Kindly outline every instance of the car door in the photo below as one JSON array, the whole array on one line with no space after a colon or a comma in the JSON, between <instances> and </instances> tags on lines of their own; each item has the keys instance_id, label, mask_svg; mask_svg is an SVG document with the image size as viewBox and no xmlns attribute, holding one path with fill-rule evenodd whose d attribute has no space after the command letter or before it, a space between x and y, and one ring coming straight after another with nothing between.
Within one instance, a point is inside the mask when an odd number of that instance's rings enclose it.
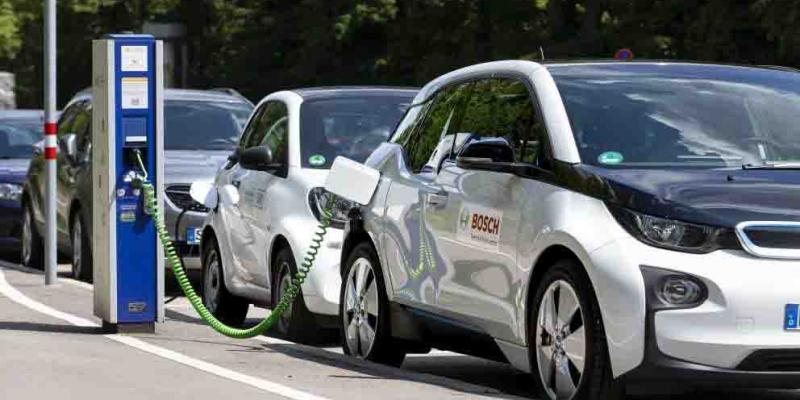
<instances>
[{"instance_id":1,"label":"car door","mask_svg":"<svg viewBox=\"0 0 800 400\"><path fill-rule=\"evenodd\" d=\"M44 222L45 206L44 202L46 187L46 161L41 153L33 159L29 168L29 189L35 218L38 223L38 229L42 232L44 228ZM75 102L67 106L62 113L57 124L57 133L70 131L81 106L80 102Z\"/></svg>"},{"instance_id":2,"label":"car door","mask_svg":"<svg viewBox=\"0 0 800 400\"><path fill-rule=\"evenodd\" d=\"M60 150L57 157L58 166L57 179L58 188L57 193L57 225L60 238L69 238L70 221L69 220L72 202L78 189L77 177L86 160L82 160L78 152L79 142L85 142L90 130L92 115L89 101L81 101L75 104L76 110L73 121L69 126L59 127L58 136ZM68 154L65 144L67 140L71 140L74 145L72 154Z\"/></svg>"},{"instance_id":3,"label":"car door","mask_svg":"<svg viewBox=\"0 0 800 400\"><path fill-rule=\"evenodd\" d=\"M431 232L423 216L429 206L426 202L444 195L442 187L434 181L443 158L439 155L448 149L447 142L452 143L451 125L457 118L455 112L458 102L463 100L470 84L448 86L440 90L424 103L415 105L409 110L407 118L414 118L413 122L404 121L395 140L405 150L401 171L385 171L384 178L391 181L386 197L384 219L385 232L381 247L382 255L391 284L392 297L396 301L431 311L436 310L438 286L448 269L446 260L439 250L438 241Z\"/></svg>"},{"instance_id":4,"label":"car door","mask_svg":"<svg viewBox=\"0 0 800 400\"><path fill-rule=\"evenodd\" d=\"M443 194L428 194L425 220L446 263L446 272L438 284L437 307L499 338L514 339L519 298L524 291L523 275L517 266L517 240L523 218L521 213L532 194L525 185L526 179L510 173L461 168L456 162L456 155L469 142L501 139L513 149L514 163L531 165L541 153L541 126L537 121L534 105L528 86L522 79L493 77L474 81L468 99L456 113L460 117L455 126L458 133L448 160L444 162L433 183L442 188Z\"/></svg>"},{"instance_id":5,"label":"car door","mask_svg":"<svg viewBox=\"0 0 800 400\"><path fill-rule=\"evenodd\" d=\"M288 170L288 107L280 100L266 102L263 114L258 122L258 131L251 139L247 147L265 146L270 149L273 159L274 170L266 171L247 170L243 168L238 176L242 227L242 248L239 256L242 267L252 279L252 283L264 288L269 286L267 255L272 236L271 228L273 215L269 206L270 194L286 177Z\"/></svg>"}]
</instances>

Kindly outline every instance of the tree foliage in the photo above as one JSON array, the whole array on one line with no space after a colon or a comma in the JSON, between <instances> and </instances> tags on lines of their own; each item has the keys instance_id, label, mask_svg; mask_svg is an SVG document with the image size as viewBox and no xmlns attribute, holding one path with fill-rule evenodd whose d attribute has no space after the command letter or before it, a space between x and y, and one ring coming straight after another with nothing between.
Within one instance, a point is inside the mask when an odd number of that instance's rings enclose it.
<instances>
[{"instance_id":1,"label":"tree foliage","mask_svg":"<svg viewBox=\"0 0 800 400\"><path fill-rule=\"evenodd\" d=\"M312 0L59 0L59 98L62 105L74 92L89 85L91 65L91 40L111 31L138 30L145 21L185 22L190 55L189 80L191 87L230 86L238 89L255 100L276 89L313 85L354 84L384 84L419 85L441 73L472 63L501 59L539 59L543 52L547 59L611 57L617 48L631 48L638 58L677 59L789 65L800 65L800 2L790 0ZM31 0L0 0L0 67L18 74L18 102L29 107L41 104L42 1Z\"/></svg>"}]
</instances>

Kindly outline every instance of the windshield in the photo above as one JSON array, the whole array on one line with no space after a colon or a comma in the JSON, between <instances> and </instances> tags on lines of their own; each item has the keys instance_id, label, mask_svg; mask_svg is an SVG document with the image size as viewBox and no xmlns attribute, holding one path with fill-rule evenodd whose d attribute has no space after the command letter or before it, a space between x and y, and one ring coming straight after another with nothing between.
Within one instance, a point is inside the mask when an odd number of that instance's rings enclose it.
<instances>
[{"instance_id":1,"label":"windshield","mask_svg":"<svg viewBox=\"0 0 800 400\"><path fill-rule=\"evenodd\" d=\"M800 73L755 68L681 64L608 64L578 65L549 67L563 99L583 163L607 167L637 168L656 167L681 167L720 168L795 162L800 161L800 125L796 122L800 111Z\"/></svg>"},{"instance_id":2,"label":"windshield","mask_svg":"<svg viewBox=\"0 0 800 400\"><path fill-rule=\"evenodd\" d=\"M413 99L414 93L410 92L390 95L378 95L304 101L301 111L301 156L303 167L318 168L329 168L336 156L340 155L359 162L365 161L375 148L387 140L396 125Z\"/></svg>"},{"instance_id":3,"label":"windshield","mask_svg":"<svg viewBox=\"0 0 800 400\"><path fill-rule=\"evenodd\" d=\"M0 159L23 158L32 158L33 154L33 145L42 139L42 122L38 119L32 119L28 120L0 120Z\"/></svg>"},{"instance_id":4,"label":"windshield","mask_svg":"<svg viewBox=\"0 0 800 400\"><path fill-rule=\"evenodd\" d=\"M165 105L165 125L164 146L166 150L209 150L232 151L236 146L240 134L252 110L249 104L242 102L238 102L178 100L166 100Z\"/></svg>"}]
</instances>

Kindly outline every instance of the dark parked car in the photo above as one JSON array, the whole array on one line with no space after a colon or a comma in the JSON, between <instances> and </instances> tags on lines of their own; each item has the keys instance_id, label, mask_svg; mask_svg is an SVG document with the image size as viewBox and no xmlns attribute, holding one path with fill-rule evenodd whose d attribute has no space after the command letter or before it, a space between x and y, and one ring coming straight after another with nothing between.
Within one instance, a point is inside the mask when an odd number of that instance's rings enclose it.
<instances>
[{"instance_id":1,"label":"dark parked car","mask_svg":"<svg viewBox=\"0 0 800 400\"><path fill-rule=\"evenodd\" d=\"M165 93L164 172L165 190L167 198L165 202L165 220L180 253L189 268L199 268L199 238L196 233L209 210L190 199L189 190L191 182L205 180L211 181L217 170L236 146L240 133L253 108L252 103L236 94L220 90L207 91L167 89ZM59 254L68 257L72 265L73 277L87 281L92 279L91 245L92 197L91 178L91 129L92 111L90 90L76 95L64 109L58 122L58 164L57 225ZM37 155L32 161L22 195L24 210L21 259L24 265L41 268L43 261L43 240L40 232L44 232L45 161L42 155Z\"/></svg>"},{"instance_id":2,"label":"dark parked car","mask_svg":"<svg viewBox=\"0 0 800 400\"><path fill-rule=\"evenodd\" d=\"M34 154L35 145L42 140L43 114L42 110L5 110L0 112L0 250L9 251L18 249L22 223L21 200L23 185L30 161Z\"/></svg>"}]
</instances>

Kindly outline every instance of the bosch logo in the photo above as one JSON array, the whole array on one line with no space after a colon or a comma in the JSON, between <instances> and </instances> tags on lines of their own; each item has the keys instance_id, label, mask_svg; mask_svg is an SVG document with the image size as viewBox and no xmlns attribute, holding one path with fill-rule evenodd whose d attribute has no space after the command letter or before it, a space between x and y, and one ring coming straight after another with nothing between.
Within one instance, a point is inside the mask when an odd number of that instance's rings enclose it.
<instances>
[{"instance_id":1,"label":"bosch logo","mask_svg":"<svg viewBox=\"0 0 800 400\"><path fill-rule=\"evenodd\" d=\"M474 213L476 214L472 214L471 227L474 231L482 232L493 235L499 234L500 224L500 220L497 218L485 215Z\"/></svg>"}]
</instances>

